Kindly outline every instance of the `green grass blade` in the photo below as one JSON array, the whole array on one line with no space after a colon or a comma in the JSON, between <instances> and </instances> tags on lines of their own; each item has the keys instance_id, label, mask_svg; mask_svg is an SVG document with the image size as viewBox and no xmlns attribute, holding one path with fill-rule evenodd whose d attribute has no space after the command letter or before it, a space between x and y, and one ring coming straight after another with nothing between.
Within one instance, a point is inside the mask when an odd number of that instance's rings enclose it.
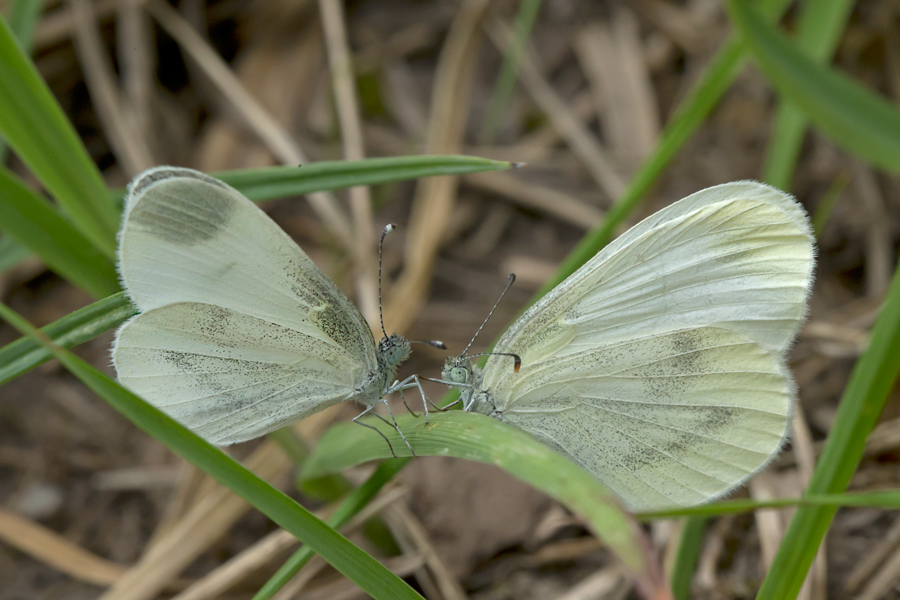
<instances>
[{"instance_id":1,"label":"green grass blade","mask_svg":"<svg viewBox=\"0 0 900 600\"><path fill-rule=\"evenodd\" d=\"M823 64L832 57L854 4L853 0L808 0L802 6L797 38L798 47L817 63ZM808 122L802 110L795 104L789 101L782 101L775 118L773 134L768 147L764 169L764 180L775 186L786 190L790 188L792 177Z\"/></svg>"},{"instance_id":2,"label":"green grass blade","mask_svg":"<svg viewBox=\"0 0 900 600\"><path fill-rule=\"evenodd\" d=\"M257 508L281 527L294 535L374 598L388 600L422 600L420 595L376 560L353 544L296 502L258 477L219 449L211 445L86 362L42 336L21 317L5 305L0 304L0 315L22 333L40 342L71 372L87 386L142 429Z\"/></svg>"},{"instance_id":3,"label":"green grass blade","mask_svg":"<svg viewBox=\"0 0 900 600\"><path fill-rule=\"evenodd\" d=\"M26 248L7 235L0 237L0 273L3 273L19 265L32 255L31 251Z\"/></svg>"},{"instance_id":4,"label":"green grass blade","mask_svg":"<svg viewBox=\"0 0 900 600\"><path fill-rule=\"evenodd\" d=\"M13 0L8 19L10 29L21 47L26 54L31 54L33 47L33 40L35 28L41 14L44 4L44 0Z\"/></svg>"},{"instance_id":5,"label":"green grass blade","mask_svg":"<svg viewBox=\"0 0 900 600\"><path fill-rule=\"evenodd\" d=\"M645 591L658 592L666 587L641 531L623 510L614 495L587 471L526 433L483 415L458 411L430 415L430 424L426 425L423 417L404 415L397 418L398 423L418 456L452 456L498 466L518 478L553 497L587 520L595 531L635 575ZM304 465L303 478L313 478L339 472L351 466L367 461L392 457L388 446L382 438L370 430L351 423L334 425L320 441ZM398 455L409 456L409 451L395 431L382 425L380 421L369 421L387 436Z\"/></svg>"},{"instance_id":6,"label":"green grass blade","mask_svg":"<svg viewBox=\"0 0 900 600\"><path fill-rule=\"evenodd\" d=\"M79 231L107 257L112 258L115 252L115 238L118 227L118 215L108 196L102 177L70 124L33 64L16 41L5 19L0 16L0 128L0 132L21 159L54 197Z\"/></svg>"},{"instance_id":7,"label":"green grass blade","mask_svg":"<svg viewBox=\"0 0 900 600\"><path fill-rule=\"evenodd\" d=\"M833 508L846 507L877 508L895 510L900 509L900 489L871 492L842 493L806 495L798 498L780 498L763 501L748 499L725 500L703 505L652 512L636 513L635 517L641 520L666 519L676 517L709 517L743 513L759 510L799 507L826 507Z\"/></svg>"},{"instance_id":8,"label":"green grass blade","mask_svg":"<svg viewBox=\"0 0 900 600\"><path fill-rule=\"evenodd\" d=\"M840 171L821 199L814 212L811 218L814 236L818 239L822 233L831 216L836 205L846 187L850 182L850 174L846 171Z\"/></svg>"},{"instance_id":9,"label":"green grass blade","mask_svg":"<svg viewBox=\"0 0 900 600\"><path fill-rule=\"evenodd\" d=\"M30 55L33 47L33 33L43 7L43 0L13 0L9 16L9 25L13 35L26 55ZM4 139L0 136L0 165L5 163L8 152L8 147Z\"/></svg>"},{"instance_id":10,"label":"green grass blade","mask_svg":"<svg viewBox=\"0 0 900 600\"><path fill-rule=\"evenodd\" d=\"M383 462L369 478L346 498L325 522L336 530L344 525L373 499L377 493L407 464L407 459L398 459ZM294 553L278 570L254 596L252 600L268 600L293 578L306 563L313 557L314 553L309 546L303 546Z\"/></svg>"},{"instance_id":11,"label":"green grass blade","mask_svg":"<svg viewBox=\"0 0 900 600\"><path fill-rule=\"evenodd\" d=\"M326 161L310 163L299 167L273 167L219 172L211 175L235 187L253 201L261 201L322 191L365 185L374 185L442 175L457 175L515 168L513 163L461 155L421 155L381 158L373 158L355 161ZM124 189L117 189L112 192L120 205Z\"/></svg>"},{"instance_id":12,"label":"green grass blade","mask_svg":"<svg viewBox=\"0 0 900 600\"><path fill-rule=\"evenodd\" d=\"M707 522L707 518L703 516L696 516L685 519L680 532L680 539L672 567L670 581L673 594L676 600L688 600L692 599L691 584L701 550Z\"/></svg>"},{"instance_id":13,"label":"green grass blade","mask_svg":"<svg viewBox=\"0 0 900 600\"><path fill-rule=\"evenodd\" d=\"M807 495L835 494L845 490L862 456L866 438L875 425L900 371L900 268L898 268L878 317L873 327L869 346L856 362L824 447L806 491ZM835 513L835 506L799 508L793 518L757 598L781 600L795 598Z\"/></svg>"},{"instance_id":14,"label":"green grass blade","mask_svg":"<svg viewBox=\"0 0 900 600\"><path fill-rule=\"evenodd\" d=\"M739 30L762 71L782 95L793 102L804 111L814 125L837 144L875 165L896 173L900 171L900 109L889 101L836 71L824 68L808 57L774 28L763 21L756 11L741 0L729 0L728 4L733 22Z\"/></svg>"},{"instance_id":15,"label":"green grass blade","mask_svg":"<svg viewBox=\"0 0 900 600\"><path fill-rule=\"evenodd\" d=\"M42 328L42 332L60 346L70 348L90 340L118 326L136 314L136 310L122 291L76 311ZM8 382L51 359L52 355L45 347L28 337L23 337L0 348L0 384Z\"/></svg>"},{"instance_id":16,"label":"green grass blade","mask_svg":"<svg viewBox=\"0 0 900 600\"><path fill-rule=\"evenodd\" d=\"M493 144L514 89L521 57L526 47L535 21L542 5L542 0L522 0L514 22L512 41L506 49L499 76L491 95L482 125L479 141L482 145Z\"/></svg>"},{"instance_id":17,"label":"green grass blade","mask_svg":"<svg viewBox=\"0 0 900 600\"><path fill-rule=\"evenodd\" d=\"M114 264L108 257L98 251L94 245L55 210L52 205L30 189L6 168L0 166L0 230L39 256L50 269L95 297L103 297L116 292L120 289Z\"/></svg>"},{"instance_id":18,"label":"green grass blade","mask_svg":"<svg viewBox=\"0 0 900 600\"><path fill-rule=\"evenodd\" d=\"M622 196L612 207L601 224L585 235L576 247L568 256L553 278L544 285L535 297L541 297L561 282L611 241L616 230L640 203L679 150L699 127L727 90L744 65L745 59L745 49L738 38L730 38L716 54L700 79L681 103L665 127L658 141L651 152L639 167ZM760 4L760 10L771 20L779 18L790 4L790 0L763 0Z\"/></svg>"}]
</instances>

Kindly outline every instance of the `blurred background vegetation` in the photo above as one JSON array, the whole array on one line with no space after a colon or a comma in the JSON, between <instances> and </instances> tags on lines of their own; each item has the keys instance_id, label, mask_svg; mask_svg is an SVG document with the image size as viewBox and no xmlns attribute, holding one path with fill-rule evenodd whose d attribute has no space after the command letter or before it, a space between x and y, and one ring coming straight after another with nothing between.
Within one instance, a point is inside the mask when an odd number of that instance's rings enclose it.
<instances>
[{"instance_id":1,"label":"blurred background vegetation","mask_svg":"<svg viewBox=\"0 0 900 600\"><path fill-rule=\"evenodd\" d=\"M415 339L443 339L455 354L463 348L513 271L518 281L484 332L482 345L499 335L530 299L565 276L625 227L695 190L736 179L761 179L794 193L814 218L820 256L810 315L791 357L799 392L792 444L772 467L736 495L753 501L900 488L900 404L893 387L900 361L900 286L894 276L900 227L900 7L894 0L821 1L615 0L306 1L6 0L0 52L0 130L4 137L0 183L0 287L3 301L39 327L61 321L78 355L109 374L109 330L131 314L119 297L90 304L117 291L111 260L120 188L144 168L167 163L213 172L247 169L266 210L353 299L377 329L373 241L385 222L401 225L386 243L385 327ZM0 599L253 598L296 547L296 539L116 413L55 361L43 363L21 345L0 349L0 596ZM230 454L310 508L330 510L327 500L378 476L380 492L344 533L429 599L616 599L639 597L632 580L581 517L496 468L450 458L422 458L383 473L361 466L345 477L298 492L292 468L332 423L355 416L355 407L340 406L306 420L278 439L235 447ZM891 494L860 508L809 507L651 521L645 528L678 598L900 598L900 525ZM463 154L528 164L514 171L432 166L363 180L379 185L342 190L360 173L344 173L326 185L312 162L422 154ZM314 558L275 598L365 598L355 584ZM301 164L318 183L267 189L264 167ZM436 375L445 354L419 345L403 372ZM0 343L11 344L20 334L4 325ZM461 174L411 181L419 174Z\"/></svg>"}]
</instances>

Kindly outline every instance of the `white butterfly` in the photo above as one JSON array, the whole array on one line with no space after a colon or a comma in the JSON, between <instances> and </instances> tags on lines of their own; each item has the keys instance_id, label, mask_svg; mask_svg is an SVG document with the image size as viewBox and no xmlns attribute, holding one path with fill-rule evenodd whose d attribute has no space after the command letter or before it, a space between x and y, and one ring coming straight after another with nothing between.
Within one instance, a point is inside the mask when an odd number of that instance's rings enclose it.
<instances>
[{"instance_id":1,"label":"white butterfly","mask_svg":"<svg viewBox=\"0 0 900 600\"><path fill-rule=\"evenodd\" d=\"M129 187L119 239L119 269L123 286L140 313L118 329L111 354L120 382L213 444L226 445L252 439L345 400L364 403L367 415L387 393L416 384L393 381L398 366L410 355L409 341L396 334L386 336L376 345L367 321L345 295L263 211L236 190L212 177L185 168L157 167L140 174Z\"/></svg>"},{"instance_id":2,"label":"white butterfly","mask_svg":"<svg viewBox=\"0 0 900 600\"><path fill-rule=\"evenodd\" d=\"M701 503L728 493L766 465L776 455L788 435L794 387L785 356L805 315L814 262L813 238L805 212L791 196L769 186L754 182L737 182L705 189L665 208L627 231L526 311L501 338L482 371L465 354L447 360L442 373L442 382L459 387L464 409L486 414L527 432L576 461L618 494L632 511ZM514 368L506 354L521 360L522 369Z\"/></svg>"}]
</instances>

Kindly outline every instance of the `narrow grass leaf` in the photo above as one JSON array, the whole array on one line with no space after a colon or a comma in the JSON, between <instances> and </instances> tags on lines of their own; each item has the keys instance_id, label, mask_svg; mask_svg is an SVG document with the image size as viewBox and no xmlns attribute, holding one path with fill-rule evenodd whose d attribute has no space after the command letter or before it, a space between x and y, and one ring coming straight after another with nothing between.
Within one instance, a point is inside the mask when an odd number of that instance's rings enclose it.
<instances>
[{"instance_id":1,"label":"narrow grass leaf","mask_svg":"<svg viewBox=\"0 0 900 600\"><path fill-rule=\"evenodd\" d=\"M78 136L25 52L17 42L6 20L0 15L0 126L0 130L6 141L57 201L79 231L109 259L115 254L115 237L118 226L118 215L108 196L102 177L81 142Z\"/></svg>"},{"instance_id":2,"label":"narrow grass leaf","mask_svg":"<svg viewBox=\"0 0 900 600\"><path fill-rule=\"evenodd\" d=\"M680 532L680 538L671 570L670 583L674 597L678 600L689 600L693 597L691 593L691 584L702 546L708 518L704 516L693 516L688 518L683 522Z\"/></svg>"},{"instance_id":3,"label":"narrow grass leaf","mask_svg":"<svg viewBox=\"0 0 900 600\"><path fill-rule=\"evenodd\" d=\"M824 447L805 493L811 496L840 493L845 490L862 456L866 438L874 427L900 371L900 268L897 269L878 317L872 329L869 346L857 360L835 416ZM758 596L759 600L790 599L795 598L836 511L836 506L802 507L795 513Z\"/></svg>"},{"instance_id":4,"label":"narrow grass leaf","mask_svg":"<svg viewBox=\"0 0 900 600\"><path fill-rule=\"evenodd\" d=\"M896 173L900 171L900 109L889 101L836 71L822 67L802 52L792 43L760 17L757 11L740 0L729 0L728 4L733 21L738 28L762 71L783 96L792 101L804 111L814 125L837 144L877 166Z\"/></svg>"},{"instance_id":5,"label":"narrow grass leaf","mask_svg":"<svg viewBox=\"0 0 900 600\"><path fill-rule=\"evenodd\" d=\"M40 331L61 347L70 348L90 340L120 325L136 314L136 310L124 292L119 292L76 311L42 328ZM5 383L27 372L52 358L50 351L30 337L23 337L0 348L0 384Z\"/></svg>"},{"instance_id":6,"label":"narrow grass leaf","mask_svg":"<svg viewBox=\"0 0 900 600\"><path fill-rule=\"evenodd\" d=\"M710 517L765 510L801 507L826 507L837 508L842 507L877 508L895 510L900 509L900 489L863 492L805 495L801 497L781 498L763 501L751 499L743 499L725 500L703 505L652 512L636 513L634 517L646 521L679 517Z\"/></svg>"},{"instance_id":7,"label":"narrow grass leaf","mask_svg":"<svg viewBox=\"0 0 900 600\"><path fill-rule=\"evenodd\" d=\"M13 35L21 48L24 54L30 55L32 50L34 29L43 7L43 0L13 0L9 15L9 25ZM8 152L8 147L4 139L0 135L0 166L5 163Z\"/></svg>"},{"instance_id":8,"label":"narrow grass leaf","mask_svg":"<svg viewBox=\"0 0 900 600\"><path fill-rule=\"evenodd\" d=\"M597 534L635 575L645 591L661 592L667 587L656 567L656 561L643 534L621 507L615 496L593 476L575 463L523 432L483 415L458 410L430 415L430 424L425 424L424 418L404 415L396 419L417 456L451 456L498 466L514 476L553 497L587 520ZM304 465L303 478L313 478L337 472L363 462L391 457L390 449L382 437L368 429L354 424L346 423L333 426L320 441ZM368 421L386 435L397 455L409 456L409 450L393 428L384 427L380 421Z\"/></svg>"},{"instance_id":9,"label":"narrow grass leaf","mask_svg":"<svg viewBox=\"0 0 900 600\"><path fill-rule=\"evenodd\" d=\"M813 232L816 238L819 238L830 218L837 203L850 181L850 174L846 171L839 172L818 204L811 218Z\"/></svg>"},{"instance_id":10,"label":"narrow grass leaf","mask_svg":"<svg viewBox=\"0 0 900 600\"><path fill-rule=\"evenodd\" d=\"M86 362L43 336L19 315L0 303L0 315L22 333L40 342L71 372L87 386L139 427L260 510L281 527L295 536L374 598L386 600L422 600L420 595L375 559L350 542L295 501L261 479L219 449L211 445Z\"/></svg>"},{"instance_id":11,"label":"narrow grass leaf","mask_svg":"<svg viewBox=\"0 0 900 600\"><path fill-rule=\"evenodd\" d=\"M30 55L33 48L33 44L34 32L44 6L44 0L12 0L9 15L9 23L10 29L24 52Z\"/></svg>"},{"instance_id":12,"label":"narrow grass leaf","mask_svg":"<svg viewBox=\"0 0 900 600\"><path fill-rule=\"evenodd\" d=\"M361 486L350 493L326 521L328 525L336 529L344 525L373 499L377 494L402 468L406 463L408 459L399 459L384 461ZM314 553L309 546L303 546L294 553L278 570L254 596L252 600L269 600L294 577L305 564L313 557Z\"/></svg>"},{"instance_id":13,"label":"narrow grass leaf","mask_svg":"<svg viewBox=\"0 0 900 600\"><path fill-rule=\"evenodd\" d=\"M514 163L467 156L451 155L420 155L382 158L373 158L354 161L326 161L310 163L299 167L287 167L283 166L220 172L211 174L237 189L251 200L261 201L322 191L395 182L442 175L457 175L490 171L505 170L516 167ZM124 189L113 190L114 197L121 206Z\"/></svg>"},{"instance_id":14,"label":"narrow grass leaf","mask_svg":"<svg viewBox=\"0 0 900 600\"><path fill-rule=\"evenodd\" d=\"M103 297L116 292L120 289L114 263L96 248L89 240L58 213L52 205L25 185L21 180L4 167L0 168L0 230L36 254L50 269L95 297Z\"/></svg>"},{"instance_id":15,"label":"narrow grass leaf","mask_svg":"<svg viewBox=\"0 0 900 600\"><path fill-rule=\"evenodd\" d=\"M845 28L854 4L854 0L819 0L801 3L797 40L798 47L817 63L823 64L832 57L842 33ZM808 120L800 107L790 101L781 101L775 118L773 132L766 154L763 179L769 183L784 190L789 189L803 138L808 126Z\"/></svg>"},{"instance_id":16,"label":"narrow grass leaf","mask_svg":"<svg viewBox=\"0 0 900 600\"><path fill-rule=\"evenodd\" d=\"M512 41L506 48L500 72L489 100L479 137L479 143L484 145L493 144L501 125L514 89L521 57L527 45L535 21L542 5L542 0L521 0L518 12L514 20Z\"/></svg>"}]
</instances>

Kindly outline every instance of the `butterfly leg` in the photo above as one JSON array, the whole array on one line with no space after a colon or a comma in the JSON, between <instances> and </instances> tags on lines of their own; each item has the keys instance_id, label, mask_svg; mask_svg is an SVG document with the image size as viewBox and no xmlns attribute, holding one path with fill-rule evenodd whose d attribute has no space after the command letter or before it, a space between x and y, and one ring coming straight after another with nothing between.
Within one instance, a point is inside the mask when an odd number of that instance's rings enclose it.
<instances>
[{"instance_id":1,"label":"butterfly leg","mask_svg":"<svg viewBox=\"0 0 900 600\"><path fill-rule=\"evenodd\" d=\"M404 387L399 382L395 381L392 387L398 391L401 397L401 399L408 412L418 419L419 414L412 410L407 403L405 399L404 391ZM426 424L427 422L427 410L426 408Z\"/></svg>"},{"instance_id":2,"label":"butterfly leg","mask_svg":"<svg viewBox=\"0 0 900 600\"><path fill-rule=\"evenodd\" d=\"M399 427L399 426L394 416L386 399L381 399L381 401L386 407L390 417L393 423L394 428L403 440L407 446L413 456L416 456L415 452L412 448L406 437ZM387 420L373 412L375 414L385 422L389 425L392 425Z\"/></svg>"},{"instance_id":3,"label":"butterfly leg","mask_svg":"<svg viewBox=\"0 0 900 600\"><path fill-rule=\"evenodd\" d=\"M471 389L475 387L471 384L449 381L425 377L419 378L420 379L431 381L453 387L463 388L467 388ZM462 395L454 401L442 407L439 407L432 402L432 406L439 411L444 412L448 410L457 404L462 400ZM464 406L464 410L468 410L468 408ZM475 397L473 393L471 397Z\"/></svg>"},{"instance_id":4,"label":"butterfly leg","mask_svg":"<svg viewBox=\"0 0 900 600\"><path fill-rule=\"evenodd\" d=\"M428 403L431 403L436 409L440 410L426 395L419 381L419 376L414 374L401 382L395 381L389 390L389 391L396 390L400 392L402 399L403 397L403 390L417 387L422 397L426 424L429 424L429 416ZM404 404L411 414L417 417L418 415L412 411L406 403L404 398Z\"/></svg>"},{"instance_id":5,"label":"butterfly leg","mask_svg":"<svg viewBox=\"0 0 900 600\"><path fill-rule=\"evenodd\" d=\"M382 420L386 422L384 418L377 414L374 410L375 405L374 405L367 408L361 413L351 420L352 422L374 430L385 440L388 445L392 455L395 459L397 457L389 440L378 428L357 420L371 412Z\"/></svg>"}]
</instances>

